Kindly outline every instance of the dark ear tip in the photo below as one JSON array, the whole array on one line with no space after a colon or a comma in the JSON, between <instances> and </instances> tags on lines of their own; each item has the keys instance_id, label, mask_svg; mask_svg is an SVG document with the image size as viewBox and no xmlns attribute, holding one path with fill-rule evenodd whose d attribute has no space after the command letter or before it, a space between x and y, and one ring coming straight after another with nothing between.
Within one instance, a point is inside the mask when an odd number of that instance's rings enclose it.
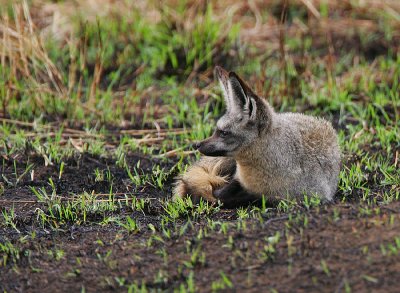
<instances>
[{"instance_id":1,"label":"dark ear tip","mask_svg":"<svg viewBox=\"0 0 400 293\"><path fill-rule=\"evenodd\" d=\"M236 78L237 80L238 76L235 72L231 71L233 72L229 72L229 78Z\"/></svg>"},{"instance_id":2,"label":"dark ear tip","mask_svg":"<svg viewBox=\"0 0 400 293\"><path fill-rule=\"evenodd\" d=\"M218 66L215 66L214 71L214 75L218 77L220 77L227 76L228 74L226 70L220 66L216 65Z\"/></svg>"}]
</instances>

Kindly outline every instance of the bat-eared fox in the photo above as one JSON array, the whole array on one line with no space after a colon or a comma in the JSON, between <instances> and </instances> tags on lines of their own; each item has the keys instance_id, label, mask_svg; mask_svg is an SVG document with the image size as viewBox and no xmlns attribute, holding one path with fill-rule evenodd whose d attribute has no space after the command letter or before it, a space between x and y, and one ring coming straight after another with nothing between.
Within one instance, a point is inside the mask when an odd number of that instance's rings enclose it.
<instances>
[{"instance_id":1,"label":"bat-eared fox","mask_svg":"<svg viewBox=\"0 0 400 293\"><path fill-rule=\"evenodd\" d=\"M228 72L217 66L214 72L221 87L226 105L226 112L217 122L216 129L211 137L195 144L196 148L204 155L198 162L188 168L186 172L178 177L174 190L174 198L188 196L197 201L200 197L211 202L219 200L226 206L235 206L252 202L264 196L269 200L273 201L283 198L301 198L305 195L316 195L324 202L332 200L337 187L341 161L341 153L338 145L336 132L330 122L321 118L317 118L297 113L276 113L266 100L260 97L234 72Z\"/></svg>"}]
</instances>

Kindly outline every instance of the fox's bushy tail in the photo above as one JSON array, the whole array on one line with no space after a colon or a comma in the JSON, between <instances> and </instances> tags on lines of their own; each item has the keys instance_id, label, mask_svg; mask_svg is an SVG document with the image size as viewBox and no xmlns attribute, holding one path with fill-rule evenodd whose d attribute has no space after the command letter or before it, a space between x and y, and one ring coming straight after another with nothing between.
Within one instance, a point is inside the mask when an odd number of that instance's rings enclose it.
<instances>
[{"instance_id":1,"label":"fox's bushy tail","mask_svg":"<svg viewBox=\"0 0 400 293\"><path fill-rule=\"evenodd\" d=\"M214 203L216 200L213 195L213 191L225 185L233 176L236 170L236 163L234 159L225 157L202 157L200 160L188 168L186 172L178 177L173 192L174 199L189 196L196 202L202 197L206 200Z\"/></svg>"}]
</instances>

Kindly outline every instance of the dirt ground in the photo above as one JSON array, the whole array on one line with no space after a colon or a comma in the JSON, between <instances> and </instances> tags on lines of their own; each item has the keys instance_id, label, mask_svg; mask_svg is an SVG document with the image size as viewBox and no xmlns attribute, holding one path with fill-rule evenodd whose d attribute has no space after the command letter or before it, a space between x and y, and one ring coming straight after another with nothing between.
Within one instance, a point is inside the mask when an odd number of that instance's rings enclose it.
<instances>
[{"instance_id":1,"label":"dirt ground","mask_svg":"<svg viewBox=\"0 0 400 293\"><path fill-rule=\"evenodd\" d=\"M35 232L35 238L22 240L19 233L11 228L2 230L0 238L11 239L21 252L17 266L10 262L0 268L0 285L3 292L49 292L85 290L89 292L124 290L126 283L146 284L148 290L166 290L179 289L182 283L189 278L193 278L196 290L206 292L211 291L210 278L218 280L223 275L229 276L230 284L237 292L251 292L275 290L282 292L346 292L350 287L353 292L398 292L399 255L400 203L396 202L384 205L367 205L356 201L343 203L338 199L334 203L306 210L300 208L289 214L273 212L264 214L262 220L254 219L239 221L236 210L221 210L207 217L197 217L181 237L175 234L158 241L153 236L162 230L160 216L164 213L161 200L169 196L173 174L167 180L167 187L162 192L148 185L134 192L125 172L107 159L84 155L67 161L61 181L57 178L58 170L52 166L44 166L43 158L20 153L16 158L18 171L22 172L28 161L34 164L34 182L27 173L16 188L6 188L2 199L13 199L18 231L27 234ZM45 186L49 177L53 178L57 193L68 197L68 192L78 193L84 191L108 194L110 186L104 181L96 182L92 171L96 168L112 171L114 192L134 193L138 198L152 197L142 212L120 208L114 213L130 215L144 228L151 223L157 232L146 228L134 233L127 233L114 224L101 224L101 217L112 217L113 211L107 211L105 215L88 215L87 222L77 225L66 223L56 232L40 225L36 210L43 207L44 203L35 203L35 198L29 186ZM245 228L238 230L231 227L225 233L207 232L207 218L217 222L245 223ZM282 237L269 257L262 257L260 252L265 251L267 241L279 232ZM151 160L133 155L127 159L132 165L140 159L145 173L151 165ZM13 160L3 156L4 174L8 175L14 172ZM204 253L203 261L193 261L188 251L199 249ZM188 222L183 216L174 226L182 229ZM63 257L56 259L50 252L63 250ZM198 237L202 229L203 237ZM152 238L153 244L147 244Z\"/></svg>"}]
</instances>

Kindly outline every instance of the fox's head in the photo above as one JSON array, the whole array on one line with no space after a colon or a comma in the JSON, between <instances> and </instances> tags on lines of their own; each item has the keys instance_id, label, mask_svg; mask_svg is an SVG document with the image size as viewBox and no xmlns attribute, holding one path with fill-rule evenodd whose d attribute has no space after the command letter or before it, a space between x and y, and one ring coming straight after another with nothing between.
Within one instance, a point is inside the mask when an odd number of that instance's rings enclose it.
<instances>
[{"instance_id":1,"label":"fox's head","mask_svg":"<svg viewBox=\"0 0 400 293\"><path fill-rule=\"evenodd\" d=\"M222 67L216 66L214 73L217 78L222 89L226 105L226 113L218 120L216 129L211 137L196 144L196 148L203 154L209 156L233 156L256 141L265 133L270 124L272 109L265 100L257 96L239 76L233 72L226 72Z\"/></svg>"}]
</instances>

